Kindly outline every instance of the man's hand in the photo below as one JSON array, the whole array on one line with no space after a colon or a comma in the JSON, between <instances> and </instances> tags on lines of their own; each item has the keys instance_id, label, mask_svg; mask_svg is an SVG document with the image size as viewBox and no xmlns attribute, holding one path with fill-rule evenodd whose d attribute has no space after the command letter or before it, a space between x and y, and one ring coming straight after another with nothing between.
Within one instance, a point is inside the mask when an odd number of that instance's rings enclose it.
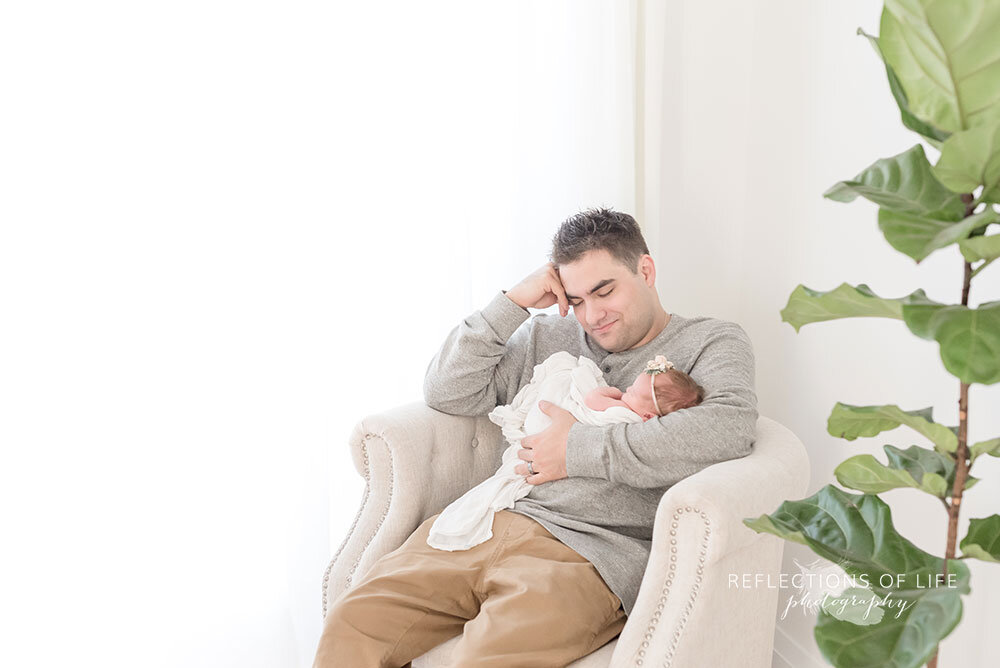
<instances>
[{"instance_id":1,"label":"man's hand","mask_svg":"<svg viewBox=\"0 0 1000 668\"><path fill-rule=\"evenodd\" d=\"M553 420L549 427L539 433L525 437L521 442L522 448L518 452L518 457L526 462L533 462L534 475L529 474L527 463L515 465L515 473L527 475L526 482L535 485L568 477L566 466L566 454L568 434L573 424L577 422L571 413L547 401L539 401L539 409Z\"/></svg>"},{"instance_id":2,"label":"man's hand","mask_svg":"<svg viewBox=\"0 0 1000 668\"><path fill-rule=\"evenodd\" d=\"M540 268L525 278L506 293L507 297L522 308L526 309L530 307L541 309L546 308L558 302L561 316L566 316L569 311L568 301L555 264L550 262Z\"/></svg>"}]
</instances>

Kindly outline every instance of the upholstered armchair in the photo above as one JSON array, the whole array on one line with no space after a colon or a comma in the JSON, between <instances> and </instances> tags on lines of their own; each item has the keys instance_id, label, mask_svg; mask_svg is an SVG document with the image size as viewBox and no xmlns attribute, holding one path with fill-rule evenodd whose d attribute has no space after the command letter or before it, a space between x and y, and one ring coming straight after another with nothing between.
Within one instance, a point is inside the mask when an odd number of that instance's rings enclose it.
<instances>
[{"instance_id":1,"label":"upholstered armchair","mask_svg":"<svg viewBox=\"0 0 1000 668\"><path fill-rule=\"evenodd\" d=\"M785 499L803 497L808 480L808 461L803 445L787 428L763 416L757 422L757 438L750 456L713 465L671 487L663 496L656 512L652 551L634 609L619 637L570 665L576 668L651 666L689 668L770 668L779 590L768 586L746 587L742 574L761 575L775 583L780 572L783 541L773 536L756 533L743 525L741 519L771 512ZM364 498L347 536L337 550L323 578L323 612L382 556L398 547L425 520L496 471L504 448L499 428L485 418L451 417L417 402L366 418L356 426L349 443L355 467L365 480ZM414 668L446 666L456 637L413 661Z\"/></svg>"}]
</instances>

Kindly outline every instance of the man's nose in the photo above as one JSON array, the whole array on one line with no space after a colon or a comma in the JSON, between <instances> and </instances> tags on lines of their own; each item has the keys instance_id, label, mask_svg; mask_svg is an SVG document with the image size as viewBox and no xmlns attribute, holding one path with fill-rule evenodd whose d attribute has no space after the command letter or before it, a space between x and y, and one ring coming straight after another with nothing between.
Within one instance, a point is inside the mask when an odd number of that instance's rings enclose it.
<instances>
[{"instance_id":1,"label":"man's nose","mask_svg":"<svg viewBox=\"0 0 1000 668\"><path fill-rule=\"evenodd\" d=\"M606 312L604 309L590 308L587 313L587 319L588 323L591 327L595 327L601 324L605 318Z\"/></svg>"}]
</instances>

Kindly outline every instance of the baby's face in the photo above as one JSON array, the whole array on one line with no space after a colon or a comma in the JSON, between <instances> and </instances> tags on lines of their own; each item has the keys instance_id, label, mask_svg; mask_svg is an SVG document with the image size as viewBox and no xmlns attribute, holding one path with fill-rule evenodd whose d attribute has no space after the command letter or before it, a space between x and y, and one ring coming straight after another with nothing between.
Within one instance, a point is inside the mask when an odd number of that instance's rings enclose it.
<instances>
[{"instance_id":1,"label":"baby's face","mask_svg":"<svg viewBox=\"0 0 1000 668\"><path fill-rule=\"evenodd\" d=\"M657 416L656 408L653 399L651 378L656 378L644 372L639 374L638 378L623 392L622 401L628 405L633 411L642 416L644 420Z\"/></svg>"}]
</instances>

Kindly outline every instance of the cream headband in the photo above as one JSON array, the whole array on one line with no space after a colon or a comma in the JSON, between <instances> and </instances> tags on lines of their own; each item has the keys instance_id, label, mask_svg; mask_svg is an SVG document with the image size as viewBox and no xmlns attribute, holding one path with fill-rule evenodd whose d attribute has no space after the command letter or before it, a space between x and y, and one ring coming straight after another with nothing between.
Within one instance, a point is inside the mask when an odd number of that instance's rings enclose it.
<instances>
[{"instance_id":1,"label":"cream headband","mask_svg":"<svg viewBox=\"0 0 1000 668\"><path fill-rule=\"evenodd\" d=\"M657 374L664 373L671 369L675 368L673 363L669 361L662 355L658 355L652 360L648 361L645 369L645 373L649 374L651 379L651 392L653 399L654 406L657 412L657 416L663 416L659 408L657 403L655 391L655 377Z\"/></svg>"}]
</instances>

